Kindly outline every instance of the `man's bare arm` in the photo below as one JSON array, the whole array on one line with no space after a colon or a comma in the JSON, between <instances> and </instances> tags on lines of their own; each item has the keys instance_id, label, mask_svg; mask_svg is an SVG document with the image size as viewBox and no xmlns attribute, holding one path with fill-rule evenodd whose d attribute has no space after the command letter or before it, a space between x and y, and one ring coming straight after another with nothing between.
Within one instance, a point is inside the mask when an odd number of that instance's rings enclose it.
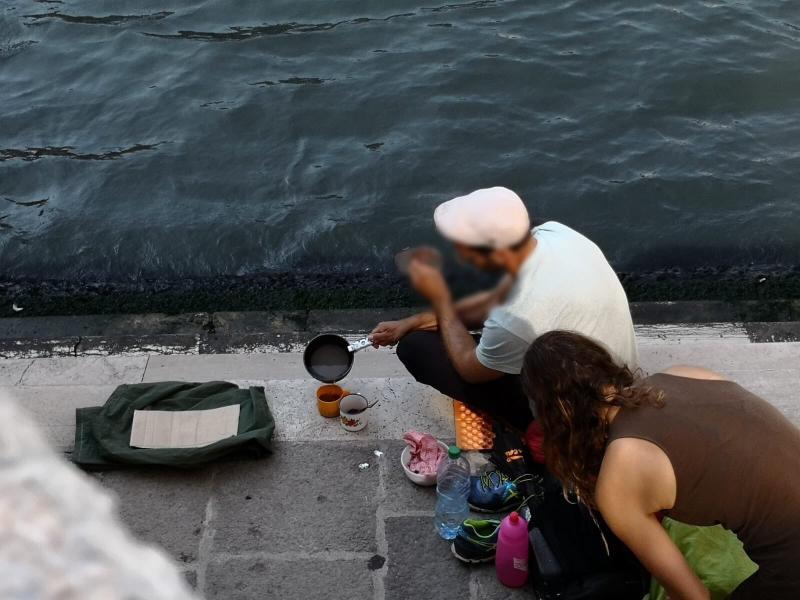
<instances>
[{"instance_id":1,"label":"man's bare arm","mask_svg":"<svg viewBox=\"0 0 800 600\"><path fill-rule=\"evenodd\" d=\"M466 327L459 317L446 282L440 271L418 261L412 261L409 268L410 283L417 291L431 302L435 312L439 331L449 358L459 375L468 382L477 383L489 381L502 377L503 373L483 366L477 359L476 344Z\"/></svg>"},{"instance_id":2,"label":"man's bare arm","mask_svg":"<svg viewBox=\"0 0 800 600\"><path fill-rule=\"evenodd\" d=\"M446 298L437 302L434 306L436 312L440 333L448 356L455 369L462 378L469 383L483 383L503 377L504 373L486 367L478 360L476 352L477 344L460 318L452 301Z\"/></svg>"},{"instance_id":3,"label":"man's bare arm","mask_svg":"<svg viewBox=\"0 0 800 600\"><path fill-rule=\"evenodd\" d=\"M506 275L494 289L480 292L466 297L455 303L454 307L458 318L468 330L481 328L493 307L503 302L513 284L513 278ZM375 347L397 344L401 338L412 331L435 331L440 327L435 310L416 314L401 320L380 322L372 331L370 337Z\"/></svg>"},{"instance_id":4,"label":"man's bare arm","mask_svg":"<svg viewBox=\"0 0 800 600\"><path fill-rule=\"evenodd\" d=\"M495 288L473 294L459 300L454 306L457 316L467 329L479 329L486 320L492 308L503 302L513 284L513 278L506 274ZM414 314L410 319L412 324L410 330L436 330L438 326L438 320L435 311Z\"/></svg>"}]
</instances>

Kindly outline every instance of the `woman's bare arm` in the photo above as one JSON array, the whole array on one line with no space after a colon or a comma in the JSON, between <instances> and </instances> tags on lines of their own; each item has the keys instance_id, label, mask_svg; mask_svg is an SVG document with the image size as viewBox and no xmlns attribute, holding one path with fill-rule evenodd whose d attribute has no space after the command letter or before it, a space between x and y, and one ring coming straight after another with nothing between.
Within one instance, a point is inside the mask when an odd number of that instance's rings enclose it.
<instances>
[{"instance_id":1,"label":"woman's bare arm","mask_svg":"<svg viewBox=\"0 0 800 600\"><path fill-rule=\"evenodd\" d=\"M654 444L640 439L623 438L613 441L606 452L597 485L596 496L599 509L611 529L631 550L648 570L663 586L672 600L710 600L710 593L690 567L685 558L655 516L656 511L670 508L674 505L675 491L674 472L667 456Z\"/></svg>"}]
</instances>

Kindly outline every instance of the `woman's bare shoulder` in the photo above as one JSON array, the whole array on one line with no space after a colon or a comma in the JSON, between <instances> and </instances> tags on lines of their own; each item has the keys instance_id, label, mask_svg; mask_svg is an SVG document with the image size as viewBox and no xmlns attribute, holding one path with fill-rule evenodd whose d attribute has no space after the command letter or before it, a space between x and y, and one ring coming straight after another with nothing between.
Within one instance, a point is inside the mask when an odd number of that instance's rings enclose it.
<instances>
[{"instance_id":1,"label":"woman's bare shoulder","mask_svg":"<svg viewBox=\"0 0 800 600\"><path fill-rule=\"evenodd\" d=\"M726 380L727 378L720 374L702 367L683 365L677 365L668 368L662 371L663 373L686 378L709 380Z\"/></svg>"},{"instance_id":2,"label":"woman's bare shoulder","mask_svg":"<svg viewBox=\"0 0 800 600\"><path fill-rule=\"evenodd\" d=\"M675 477L670 460L661 448L648 440L627 437L617 439L610 443L605 453L596 486L597 503L602 507L612 505L622 506L626 503L634 502L653 512L671 507L675 497Z\"/></svg>"}]
</instances>

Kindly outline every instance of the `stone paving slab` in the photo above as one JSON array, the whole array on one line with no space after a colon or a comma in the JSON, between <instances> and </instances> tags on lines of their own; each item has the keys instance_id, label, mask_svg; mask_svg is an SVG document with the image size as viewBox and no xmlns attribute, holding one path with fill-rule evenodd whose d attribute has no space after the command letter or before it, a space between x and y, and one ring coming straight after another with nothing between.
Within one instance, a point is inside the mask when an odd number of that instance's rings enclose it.
<instances>
[{"instance_id":1,"label":"stone paving slab","mask_svg":"<svg viewBox=\"0 0 800 600\"><path fill-rule=\"evenodd\" d=\"M380 322L401 319L425 310L425 308L410 308L376 309L371 309L311 310L308 315L307 328L310 332L331 333L345 332L359 334L364 338Z\"/></svg>"},{"instance_id":2,"label":"stone paving slab","mask_svg":"<svg viewBox=\"0 0 800 600\"><path fill-rule=\"evenodd\" d=\"M745 326L753 342L760 343L793 342L800 341L800 321L785 321L783 322L756 322L746 323ZM796 300L795 305L800 310L800 300Z\"/></svg>"},{"instance_id":3,"label":"stone paving slab","mask_svg":"<svg viewBox=\"0 0 800 600\"><path fill-rule=\"evenodd\" d=\"M436 497L435 486L425 487L416 485L407 478L400 463L400 455L406 444L401 441L384 442L380 448L384 453L384 464L386 496L384 502L385 511L389 514L410 511L427 511L432 515L435 508ZM442 441L451 442L451 437Z\"/></svg>"},{"instance_id":4,"label":"stone paving slab","mask_svg":"<svg viewBox=\"0 0 800 600\"><path fill-rule=\"evenodd\" d=\"M531 596L531 589L509 590L497 583L492 566L465 567L456 561L433 530L434 490L416 487L404 477L399 462L402 433L415 427L449 440L453 434L451 401L408 377L392 350L367 350L357 355L353 375L342 384L380 402L370 413L371 423L362 433L346 433L335 419L321 419L316 410L314 392L318 383L306 378L300 352L216 355L138 357L93 357L13 361L0 359L0 391L9 391L43 426L49 438L64 450L73 447L75 407L102 405L117 384L144 379L231 380L240 385L263 385L277 422L275 454L260 461L223 463L196 471L129 470L104 473L99 480L117 493L123 518L140 538L164 546L197 588L209 598L390 598L444 598L506 600ZM652 328L640 347L643 368L653 371L677 363L697 363L722 372L776 405L796 423L800 423L800 344L752 344L744 340L737 328L709 327L696 334L680 330L659 341L666 328ZM25 372L24 385L16 385Z\"/></svg>"},{"instance_id":5,"label":"stone paving slab","mask_svg":"<svg viewBox=\"0 0 800 600\"><path fill-rule=\"evenodd\" d=\"M241 379L264 380L271 378L284 379L293 379L301 377L306 373L296 353L252 353L250 354L220 354L151 356L143 378L143 382L165 381L169 380L202 382L216 380Z\"/></svg>"},{"instance_id":6,"label":"stone paving slab","mask_svg":"<svg viewBox=\"0 0 800 600\"><path fill-rule=\"evenodd\" d=\"M17 385L25 372L31 365L33 361L24 359L2 359L0 362L0 385L5 386L10 386Z\"/></svg>"},{"instance_id":7,"label":"stone paving slab","mask_svg":"<svg viewBox=\"0 0 800 600\"><path fill-rule=\"evenodd\" d=\"M272 560L265 558L232 558L210 564L208 568L206 595L207 600L299 599L352 600L370 599L374 598L372 577L366 560L325 560L320 557L292 560Z\"/></svg>"},{"instance_id":8,"label":"stone paving slab","mask_svg":"<svg viewBox=\"0 0 800 600\"><path fill-rule=\"evenodd\" d=\"M157 330L161 334L194 334L201 331L201 327L209 318L209 313L197 313L174 315L168 315L160 313L140 314L90 315L4 318L2 322L4 326L0 331L0 339L37 339L74 338L90 336L109 337L132 334L136 332Z\"/></svg>"},{"instance_id":9,"label":"stone paving slab","mask_svg":"<svg viewBox=\"0 0 800 600\"><path fill-rule=\"evenodd\" d=\"M634 327L638 345L660 344L665 342L674 343L691 343L707 341L715 342L724 341L729 343L736 342L746 344L751 342L746 328L743 324L728 322L689 324L681 323L637 324Z\"/></svg>"},{"instance_id":10,"label":"stone paving slab","mask_svg":"<svg viewBox=\"0 0 800 600\"><path fill-rule=\"evenodd\" d=\"M21 381L22 385L96 385L130 383L138 383L142 380L147 362L147 356L83 356L79 357L68 357L36 359L27 371Z\"/></svg>"},{"instance_id":11,"label":"stone paving slab","mask_svg":"<svg viewBox=\"0 0 800 600\"><path fill-rule=\"evenodd\" d=\"M677 364L702 366L726 374L735 370L741 374L748 372L758 373L776 369L800 369L800 343L787 343L743 344L735 342L721 341L714 342L704 341L691 343L664 343L656 345L639 345L640 365L646 372L655 372Z\"/></svg>"},{"instance_id":12,"label":"stone paving slab","mask_svg":"<svg viewBox=\"0 0 800 600\"><path fill-rule=\"evenodd\" d=\"M2 391L18 402L19 406L30 414L41 428L51 445L59 451L70 451L74 448L75 426L75 412L77 408L103 405L115 388L115 385L81 385L57 386L26 386L0 387Z\"/></svg>"},{"instance_id":13,"label":"stone paving slab","mask_svg":"<svg viewBox=\"0 0 800 600\"><path fill-rule=\"evenodd\" d=\"M304 347L309 340L320 332L340 333L350 337L364 337L380 320L393 319L415 311L411 309L286 312L193 313L177 315L89 315L77 317L33 317L0 319L0 356L12 358L95 355L203 354L292 351ZM774 303L751 302L749 308L740 304L719 311L720 302L680 302L631 304L640 344L656 343L667 338L682 342L719 338L758 342L800 341L800 322L791 320L800 312L800 300Z\"/></svg>"},{"instance_id":14,"label":"stone paving slab","mask_svg":"<svg viewBox=\"0 0 800 600\"><path fill-rule=\"evenodd\" d=\"M69 355L86 356L106 356L110 355L125 356L168 355L174 354L190 355L199 353L200 348L199 335L188 334L163 334L154 338L150 338L137 335L117 335L113 337L97 336L82 336L77 345L70 349ZM47 347L45 342L38 347L32 346L30 355L37 356L43 356L42 352ZM52 349L54 354L58 354L58 346Z\"/></svg>"},{"instance_id":15,"label":"stone paving slab","mask_svg":"<svg viewBox=\"0 0 800 600\"><path fill-rule=\"evenodd\" d=\"M48 426L57 425L64 426L71 425L74 429L75 423L75 412L77 408L97 406L103 405L112 392L116 389L116 385L73 385L56 385L52 386L25 386L5 387L1 388L18 402L21 408L31 414L39 425Z\"/></svg>"},{"instance_id":16,"label":"stone paving slab","mask_svg":"<svg viewBox=\"0 0 800 600\"><path fill-rule=\"evenodd\" d=\"M213 315L214 333L253 333L266 331L284 333L293 333L306 329L307 314L303 311L273 312L256 311L252 312L234 311L214 312Z\"/></svg>"},{"instance_id":17,"label":"stone paving slab","mask_svg":"<svg viewBox=\"0 0 800 600\"><path fill-rule=\"evenodd\" d=\"M264 386L270 408L276 420L275 440L347 440L400 439L405 431L416 428L427 431L438 437L452 436L453 426L452 403L439 393L406 377L395 379L370 379L350 380L347 386L359 391L371 400L381 398L380 403L369 411L371 422L363 432L346 432L336 419L323 419L317 412L315 396L317 382L306 380L232 380L242 387ZM50 440L61 450L71 449L74 435L76 408L103 405L117 385L81 385L27 386L0 386L19 402L45 430Z\"/></svg>"},{"instance_id":18,"label":"stone paving slab","mask_svg":"<svg viewBox=\"0 0 800 600\"><path fill-rule=\"evenodd\" d=\"M358 465L375 459L371 447L345 443L314 443L277 443L275 454L263 460L226 464L217 475L214 486L214 547L217 552L236 553L266 551L270 552L327 551L376 552L376 513L379 490L379 468L360 470Z\"/></svg>"},{"instance_id":19,"label":"stone paving slab","mask_svg":"<svg viewBox=\"0 0 800 600\"><path fill-rule=\"evenodd\" d=\"M272 380L268 381L232 380L239 386L263 385L271 409L276 420L276 440L349 440L400 439L409 428L426 431L437 437L451 436L453 429L452 401L427 386L418 383L409 377L398 378L348 379L341 383L347 390L360 393L371 402L378 400L377 405L367 410L368 426L360 432L348 432L343 429L336 418L323 418L318 414L315 391L320 383L308 378L300 380Z\"/></svg>"},{"instance_id":20,"label":"stone paving slab","mask_svg":"<svg viewBox=\"0 0 800 600\"><path fill-rule=\"evenodd\" d=\"M105 472L97 476L102 485L115 493L121 518L134 534L144 540L161 546L180 563L192 563L198 560L199 545L207 506L210 497L213 466L199 469L186 470L159 468L135 468L119 471Z\"/></svg>"},{"instance_id":21,"label":"stone paving slab","mask_svg":"<svg viewBox=\"0 0 800 600\"><path fill-rule=\"evenodd\" d=\"M529 583L519 588L508 588L504 586L498 581L494 564L475 565L471 566L470 595L471 600L516 600L523 599L530 600L535 598L535 593L531 584Z\"/></svg>"},{"instance_id":22,"label":"stone paving slab","mask_svg":"<svg viewBox=\"0 0 800 600\"><path fill-rule=\"evenodd\" d=\"M75 427L74 423L71 425L54 425L42 427L42 430L51 447L57 451L69 455L74 451Z\"/></svg>"},{"instance_id":23,"label":"stone paving slab","mask_svg":"<svg viewBox=\"0 0 800 600\"><path fill-rule=\"evenodd\" d=\"M263 385L277 422L276 440L306 440L399 439L406 430L414 428L429 431L440 438L452 434L452 411L450 401L426 386L417 383L407 376L392 378L349 378L342 382L345 387L362 393L371 400L382 399L370 412L371 422L365 430L356 434L345 432L335 419L321 419L315 409L315 391L318 383L308 378L263 380L228 378L240 385ZM1 385L43 425L50 440L61 450L71 450L74 436L74 410L82 406L102 406L117 384L135 378L140 369L142 358L135 358L139 365L132 371L114 364L119 357L26 360L1 360L0 366L9 364L7 373L16 372L53 373L57 380L70 383L55 386L52 381L38 382L44 385ZM800 377L800 343L750 344L702 343L641 347L642 366L645 371L653 372L675 363L699 363L721 372L775 404L796 423L800 423L800 404L798 396ZM268 355L222 355L230 375L237 374L237 362L245 361L244 372L248 372L248 360L253 357L262 358ZM75 384L88 381L95 367L106 384ZM299 363L299 355L293 353L280 355L284 365ZM394 355L387 352L374 352L385 363L399 363ZM207 379L217 379L217 372L209 365L203 365ZM152 357L151 361L177 358L190 360L208 357ZM178 379L177 374L167 370L162 373L165 379ZM125 358L122 365L129 364L130 358ZM86 373L80 371L81 365L86 367ZM44 361L45 368L36 366Z\"/></svg>"},{"instance_id":24,"label":"stone paving slab","mask_svg":"<svg viewBox=\"0 0 800 600\"><path fill-rule=\"evenodd\" d=\"M800 367L796 369L766 372L755 372L749 371L745 373L733 371L727 373L730 377L752 392L762 397L778 408L786 417L800 428Z\"/></svg>"},{"instance_id":25,"label":"stone paving slab","mask_svg":"<svg viewBox=\"0 0 800 600\"><path fill-rule=\"evenodd\" d=\"M278 379L308 379L302 360L302 347L298 347L294 352L265 352L242 354L215 354L191 355L151 356L144 377L144 381L178 380L187 381L207 381L215 379L250 379L255 380ZM372 377L392 377L408 375L403 366L396 358L396 353L391 349L385 348L380 350L370 349L359 352L355 357L354 374L368 374Z\"/></svg>"},{"instance_id":26,"label":"stone paving slab","mask_svg":"<svg viewBox=\"0 0 800 600\"><path fill-rule=\"evenodd\" d=\"M193 569L186 569L182 571L182 572L186 580L189 585L193 590L197 590L198 582L197 572Z\"/></svg>"},{"instance_id":27,"label":"stone paving slab","mask_svg":"<svg viewBox=\"0 0 800 600\"><path fill-rule=\"evenodd\" d=\"M94 356L47 358L31 360L6 359L0 361L0 385L98 385L170 380L195 381L207 381L216 379L285 380L309 380L302 365L301 352L285 353L151 356L148 362L148 356ZM650 372L675 364L697 364L721 371L760 370L795 368L800 362L800 343L748 344L735 341L715 342L705 340L689 343L663 342L659 344L641 344L640 349L641 367ZM366 350L358 355L351 377L368 374L370 378L408 376L392 350Z\"/></svg>"},{"instance_id":28,"label":"stone paving slab","mask_svg":"<svg viewBox=\"0 0 800 600\"><path fill-rule=\"evenodd\" d=\"M464 600L470 598L470 568L452 557L447 542L443 540L434 532L432 519L425 517L391 517L386 519L386 536L388 544L388 567L385 584L385 599L390 600L407 600L413 598L435 598L439 600Z\"/></svg>"}]
</instances>

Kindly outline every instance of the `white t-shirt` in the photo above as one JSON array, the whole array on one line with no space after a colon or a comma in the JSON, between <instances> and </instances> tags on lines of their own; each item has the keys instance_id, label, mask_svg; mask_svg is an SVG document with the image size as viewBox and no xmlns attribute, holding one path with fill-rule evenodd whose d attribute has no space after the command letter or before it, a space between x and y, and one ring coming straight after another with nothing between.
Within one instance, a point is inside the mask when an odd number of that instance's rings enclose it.
<instances>
[{"instance_id":1,"label":"white t-shirt","mask_svg":"<svg viewBox=\"0 0 800 600\"><path fill-rule=\"evenodd\" d=\"M628 301L622 285L600 249L587 238L563 224L551 221L531 230L537 242L534 252L523 264L504 304L493 309L485 323L477 354L478 360L488 368L510 374L520 374L526 351L536 337L551 330L568 330L582 334L603 345L619 364L626 364L632 369L636 368L638 360L634 331Z\"/></svg>"}]
</instances>

